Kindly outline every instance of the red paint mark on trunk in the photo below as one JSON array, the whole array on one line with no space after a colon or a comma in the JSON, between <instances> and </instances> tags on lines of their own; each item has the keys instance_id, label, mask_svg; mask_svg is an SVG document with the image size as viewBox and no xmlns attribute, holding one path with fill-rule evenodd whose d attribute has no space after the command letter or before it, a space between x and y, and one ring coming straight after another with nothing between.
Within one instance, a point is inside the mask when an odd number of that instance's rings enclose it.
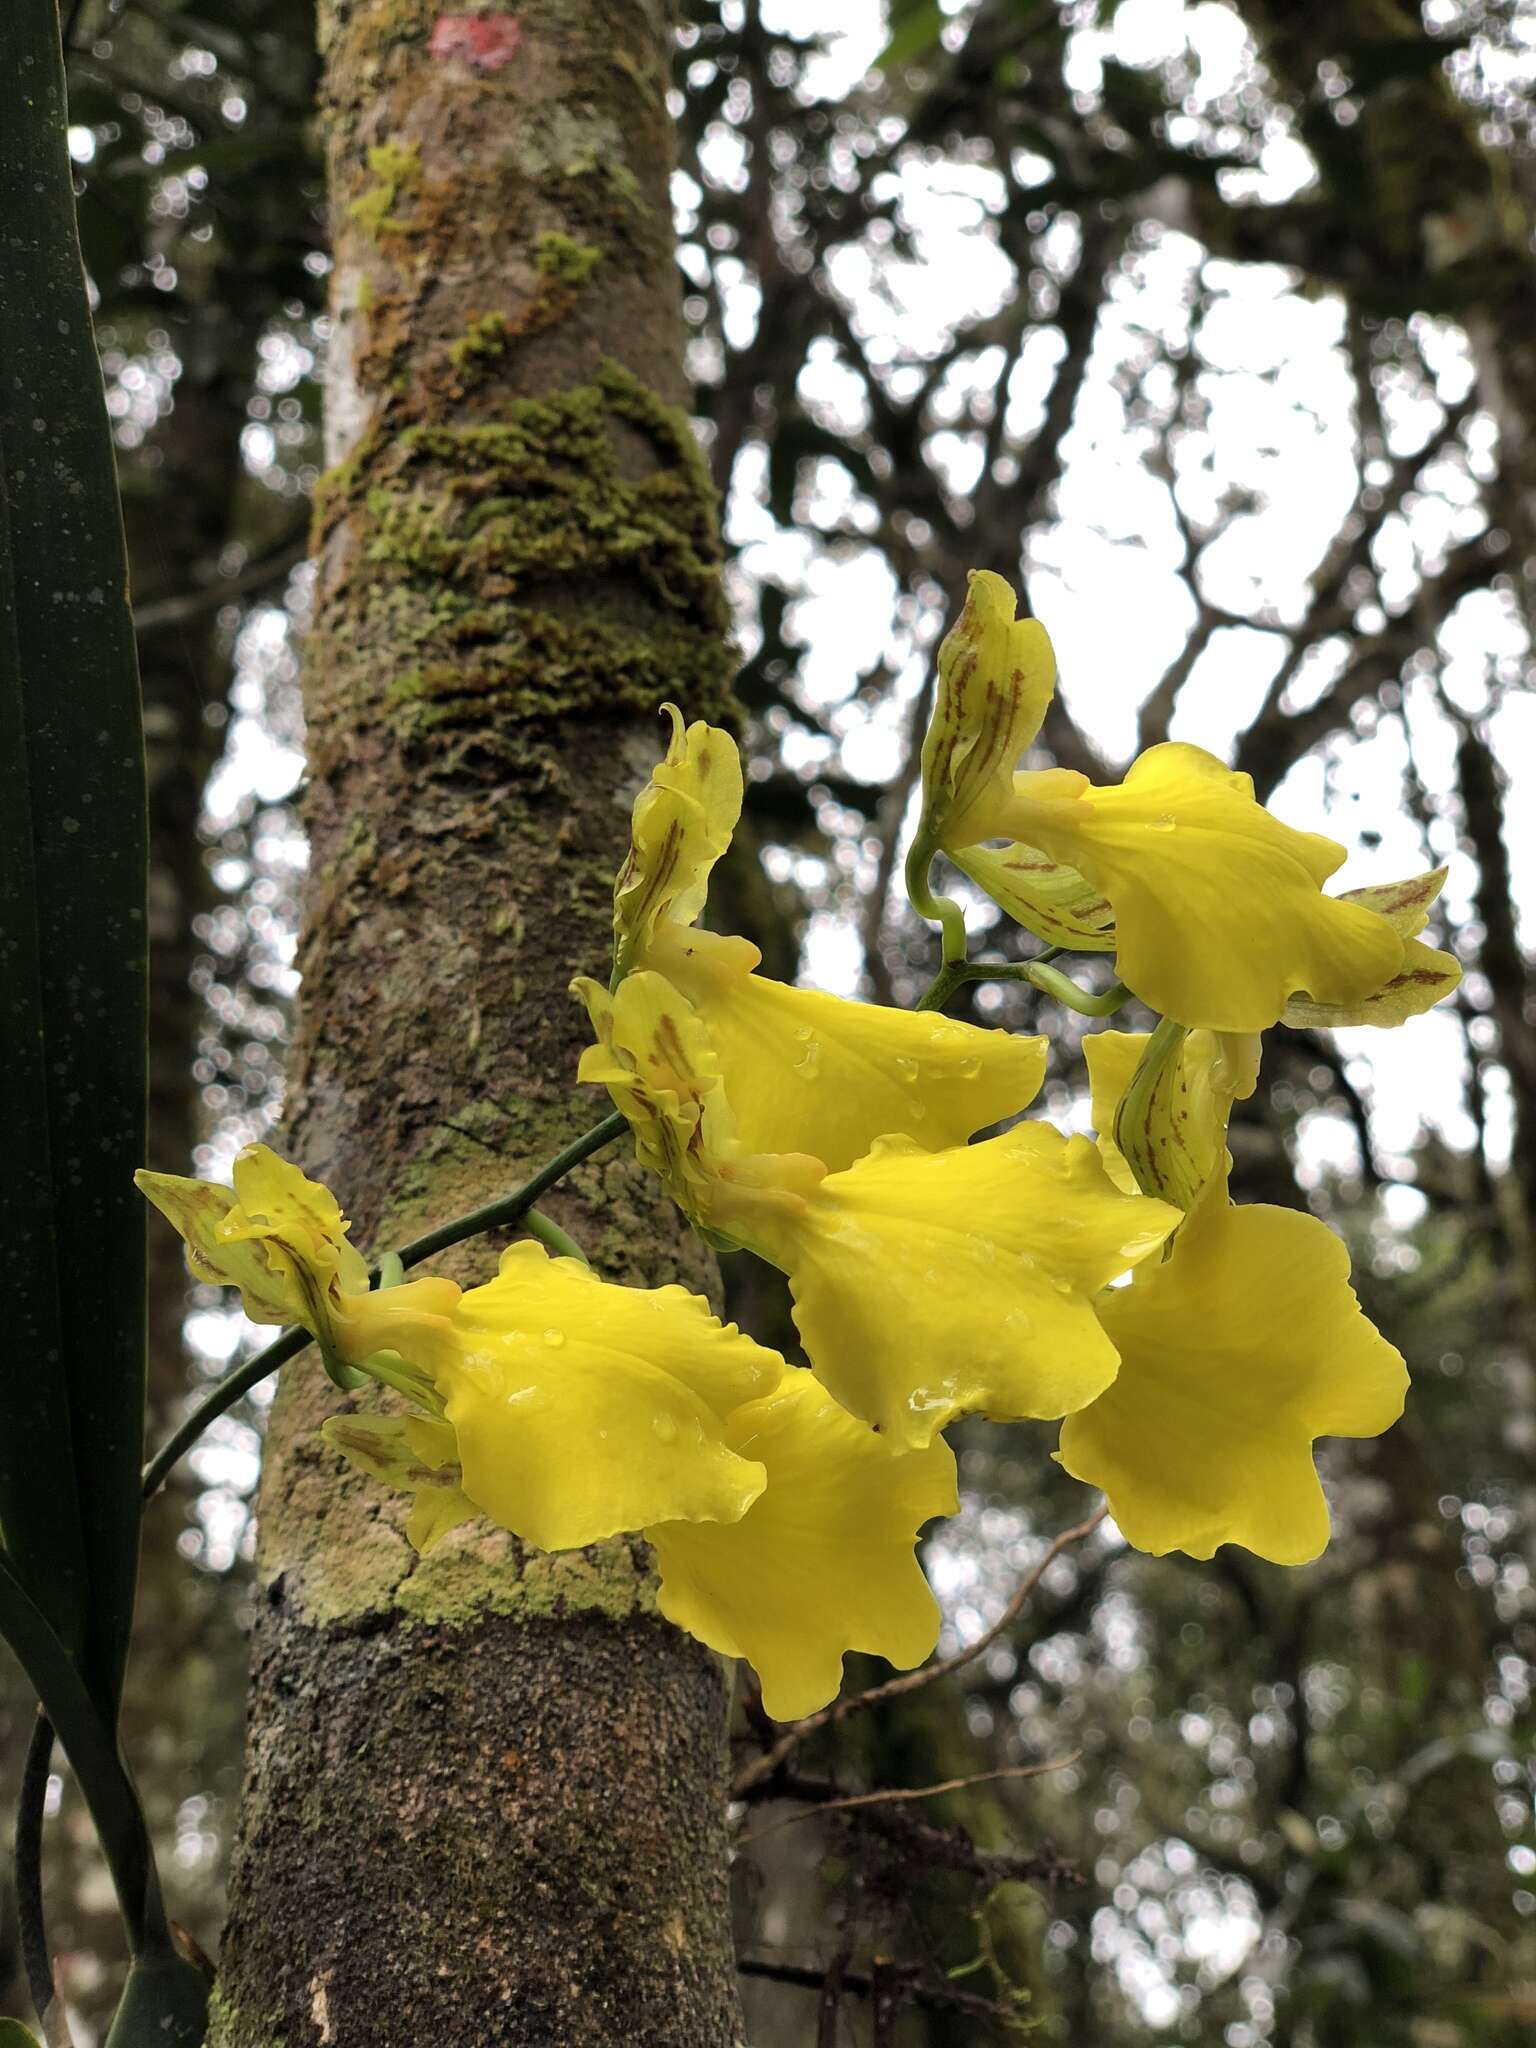
<instances>
[{"instance_id":1,"label":"red paint mark on trunk","mask_svg":"<svg viewBox=\"0 0 1536 2048\"><path fill-rule=\"evenodd\" d=\"M430 55L439 60L461 59L480 72L499 70L513 58L522 38L521 23L509 13L441 14L434 24L428 46Z\"/></svg>"}]
</instances>

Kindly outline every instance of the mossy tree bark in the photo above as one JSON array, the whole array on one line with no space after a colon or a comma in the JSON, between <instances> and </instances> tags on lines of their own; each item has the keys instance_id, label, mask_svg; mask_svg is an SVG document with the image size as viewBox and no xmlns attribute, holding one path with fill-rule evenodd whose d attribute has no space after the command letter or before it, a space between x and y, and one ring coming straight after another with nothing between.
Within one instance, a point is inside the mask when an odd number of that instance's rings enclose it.
<instances>
[{"instance_id":1,"label":"mossy tree bark","mask_svg":"<svg viewBox=\"0 0 1536 2048\"><path fill-rule=\"evenodd\" d=\"M291 1097L290 1149L339 1191L361 1244L383 1248L507 1189L607 1107L571 1092L582 1032L567 981L606 969L611 879L627 840L627 806L658 749L661 700L716 718L726 707L728 657L711 491L688 427L668 206L667 25L662 0L533 0L516 13L438 14L422 0L331 0L321 9L335 250L328 471L317 512L318 595L307 661L313 863ZM220 2048L431 2041L435 2048L653 2041L721 2048L740 2039L726 1907L723 1777L727 1673L656 1615L647 1553L636 1541L548 1559L479 1524L417 1561L391 1499L343 1470L315 1430L341 1400L311 1361L296 1366L274 1414L262 1491L259 1601L244 1799L212 2041ZM698 1256L626 1155L596 1160L549 1204L612 1277L705 1284ZM455 1270L464 1279L489 1269L483 1245Z\"/></svg>"}]
</instances>

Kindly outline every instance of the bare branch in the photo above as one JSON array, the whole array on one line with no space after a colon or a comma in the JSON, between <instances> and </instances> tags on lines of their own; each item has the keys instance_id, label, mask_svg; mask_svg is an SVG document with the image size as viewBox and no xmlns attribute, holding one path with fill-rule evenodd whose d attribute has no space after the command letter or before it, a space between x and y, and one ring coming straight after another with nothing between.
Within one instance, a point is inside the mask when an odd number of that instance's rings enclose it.
<instances>
[{"instance_id":1,"label":"bare branch","mask_svg":"<svg viewBox=\"0 0 1536 2048\"><path fill-rule=\"evenodd\" d=\"M878 1789L850 1795L831 1796L804 1812L791 1815L756 1831L749 1840L755 1841L780 1829L829 1812L925 1800L990 1783L1028 1779L1067 1768L1081 1759L1082 1751L1078 1750L1061 1757L1027 1765L1008 1766L915 1788Z\"/></svg>"},{"instance_id":2,"label":"bare branch","mask_svg":"<svg viewBox=\"0 0 1536 2048\"><path fill-rule=\"evenodd\" d=\"M307 545L302 540L261 557L234 576L222 578L200 590L150 601L133 609L133 624L136 635L144 636L184 623L244 597L253 596L286 581L288 574L306 558Z\"/></svg>"},{"instance_id":3,"label":"bare branch","mask_svg":"<svg viewBox=\"0 0 1536 2048\"><path fill-rule=\"evenodd\" d=\"M1388 518L1398 513L1425 465L1450 446L1475 407L1471 397L1450 408L1425 447L1395 463L1392 479L1369 514L1362 512L1363 492L1353 519L1345 524L1313 576L1313 601L1303 626L1291 635L1291 647L1270 683L1258 713L1239 741L1237 766L1253 775L1261 799L1267 796L1289 767L1320 739L1344 723L1353 704L1395 677L1398 668L1417 643L1409 614L1390 620L1383 632L1360 642L1352 665L1318 703L1296 718L1287 718L1280 705L1308 654L1320 643L1337 635L1353 634L1355 606L1348 593L1359 572L1373 570L1372 547ZM1455 600L1447 594L1470 563L1488 564L1481 536L1453 552L1439 576L1425 580L1440 592L1442 617ZM1388 673L1381 673L1380 654L1389 641L1396 656ZM1405 629L1413 635L1414 645L1401 647ZM1300 746L1294 743L1302 731L1310 735Z\"/></svg>"},{"instance_id":4,"label":"bare branch","mask_svg":"<svg viewBox=\"0 0 1536 2048\"><path fill-rule=\"evenodd\" d=\"M928 2011L958 2013L981 2019L1008 2021L1019 2019L1019 2008L949 1987L923 1984L909 1974L913 1966L888 1963L876 1965L883 1987L890 1986L900 2002ZM741 1957L737 1968L744 1975L821 1992L828 1980L828 1972L819 1965L792 1964L767 1957ZM876 1989L876 1977L844 1968L838 1980L842 1990L859 1997L870 1998Z\"/></svg>"},{"instance_id":5,"label":"bare branch","mask_svg":"<svg viewBox=\"0 0 1536 2048\"><path fill-rule=\"evenodd\" d=\"M1107 1516L1107 1506L1101 1505L1089 1518L1059 1534L1017 1588L994 1625L966 1647L951 1656L837 1702L787 1727L770 1748L739 1773L732 1787L732 1797L743 1800L775 1774L806 1738L824 1726L833 1725L889 1700L911 1694L954 1674L980 1657L1015 1622L1052 1563L1070 1546L1089 1537Z\"/></svg>"},{"instance_id":6,"label":"bare branch","mask_svg":"<svg viewBox=\"0 0 1536 2048\"><path fill-rule=\"evenodd\" d=\"M1084 1881L1076 1866L1047 1847L1039 1850L984 1849L977 1846L962 1826L942 1827L922 1820L903 1804L883 1802L856 1807L849 1817L852 1826L877 1835L924 1869L944 1868L977 1877L991 1884L1012 1880L1078 1886ZM824 1812L844 1795L835 1780L788 1771L778 1776L754 1798L787 1800ZM759 1838L756 1831L742 1846L748 1846Z\"/></svg>"}]
</instances>

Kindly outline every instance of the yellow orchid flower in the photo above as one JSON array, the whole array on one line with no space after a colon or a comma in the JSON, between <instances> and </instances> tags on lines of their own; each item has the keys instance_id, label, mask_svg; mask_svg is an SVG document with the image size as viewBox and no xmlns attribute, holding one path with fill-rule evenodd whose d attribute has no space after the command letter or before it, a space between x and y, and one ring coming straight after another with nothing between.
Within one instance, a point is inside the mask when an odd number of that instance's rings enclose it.
<instances>
[{"instance_id":1,"label":"yellow orchid flower","mask_svg":"<svg viewBox=\"0 0 1536 2048\"><path fill-rule=\"evenodd\" d=\"M573 1549L655 1521L739 1520L766 1483L763 1464L730 1445L724 1425L735 1408L773 1392L785 1370L783 1359L714 1317L703 1300L676 1286L641 1290L603 1282L576 1258L551 1258L540 1244L524 1241L507 1249L494 1280L463 1294L448 1329L420 1348L417 1359L431 1374L456 1437L463 1492L491 1519L542 1550Z\"/></svg>"},{"instance_id":2,"label":"yellow orchid flower","mask_svg":"<svg viewBox=\"0 0 1536 2048\"><path fill-rule=\"evenodd\" d=\"M1320 1004L1304 993L1290 997L1281 1020L1298 1028L1330 1029L1363 1025L1391 1028L1425 1012L1460 984L1461 967L1451 954L1422 944L1418 937L1447 878L1445 867L1397 883L1371 886L1345 892L1340 900L1356 904L1385 918L1404 941L1404 960L1390 979L1354 1004Z\"/></svg>"},{"instance_id":3,"label":"yellow orchid flower","mask_svg":"<svg viewBox=\"0 0 1536 2048\"><path fill-rule=\"evenodd\" d=\"M1106 1167L1117 1186L1156 1195L1190 1209L1208 1181L1227 1166L1226 1133L1234 1101L1252 1096L1261 1053L1258 1035L1187 1031L1166 1018L1150 1036L1112 1031L1097 1032L1083 1041L1092 1095L1092 1119ZM1358 890L1345 897L1388 920L1408 947L1408 958L1395 978L1351 1008L1315 1005L1305 996L1290 998L1282 1022L1316 1028L1355 1024L1393 1025L1421 1012L1457 985L1461 970L1451 957L1416 942L1447 873L1442 869L1407 882Z\"/></svg>"},{"instance_id":4,"label":"yellow orchid flower","mask_svg":"<svg viewBox=\"0 0 1536 2048\"><path fill-rule=\"evenodd\" d=\"M536 1242L518 1242L503 1255L496 1279L465 1293L448 1279L425 1279L373 1293L333 1196L263 1147L250 1147L236 1159L234 1191L169 1176L140 1174L139 1184L186 1236L197 1277L241 1286L248 1312L261 1321L301 1322L345 1359L438 1413L424 1418L337 1418L331 1439L354 1461L420 1493L431 1487L444 1498L420 1503L412 1526L433 1540L467 1512L482 1512L541 1549L575 1548L655 1519L740 1516L762 1488L763 1468L726 1447L721 1426L732 1410L773 1390L785 1368L781 1357L714 1319L706 1303L677 1286L643 1291L602 1282L577 1259L551 1258ZM403 1459L416 1477L398 1476Z\"/></svg>"},{"instance_id":5,"label":"yellow orchid flower","mask_svg":"<svg viewBox=\"0 0 1536 2048\"><path fill-rule=\"evenodd\" d=\"M963 1143L976 1131L1020 1112L1033 1101L1044 1079L1048 1050L1046 1038L963 1024L940 1015L856 1002L762 977L753 972L761 955L748 941L691 929L673 929L653 956L664 975L689 1001L706 1029L728 1089L739 1142L749 1154L810 1150L833 1172L851 1165L881 1136L899 1130L929 1151Z\"/></svg>"},{"instance_id":6,"label":"yellow orchid flower","mask_svg":"<svg viewBox=\"0 0 1536 2048\"><path fill-rule=\"evenodd\" d=\"M627 1530L640 1530L657 1550L662 1614L724 1655L748 1657L759 1673L769 1711L782 1719L814 1710L836 1694L846 1650L876 1653L904 1668L922 1661L937 1640L938 1612L912 1548L923 1523L957 1509L954 1457L942 1441L909 1458L839 1409L816 1379L713 1319L704 1303L677 1287L646 1291L606 1285L575 1260L550 1258L541 1245L520 1242L504 1254L496 1280L464 1294L450 1325L416 1352L446 1402L446 1416L334 1416L321 1427L324 1438L363 1472L414 1496L406 1536L424 1554L457 1524L481 1514L544 1550L576 1548Z\"/></svg>"},{"instance_id":7,"label":"yellow orchid flower","mask_svg":"<svg viewBox=\"0 0 1536 2048\"><path fill-rule=\"evenodd\" d=\"M1013 770L1040 728L1055 689L1055 655L1045 629L1034 619L1016 620L1017 596L1003 577L984 570L969 573L966 603L940 647L935 705L921 755L923 801L917 836L933 846L964 846L996 836L995 809L1011 796Z\"/></svg>"},{"instance_id":8,"label":"yellow orchid flower","mask_svg":"<svg viewBox=\"0 0 1536 2048\"><path fill-rule=\"evenodd\" d=\"M1012 773L1043 717L1055 679L1049 641L1034 621L1015 622L1013 594L1004 579L976 574L962 615L940 649L940 688L923 751L924 803L909 878L926 876L929 855L940 848L1012 915L1048 941L1078 950L1115 951L1118 978L1149 1005L1189 1027L1231 1032L1259 1032L1279 1021L1288 1001L1304 990L1313 1005L1357 1007L1404 973L1404 939L1375 905L1348 897L1324 898L1320 887L1346 857L1333 841L1286 827L1256 803L1252 782L1198 747L1168 742L1142 754L1118 786L1100 788L1070 769ZM959 913L922 896L926 884L908 879L919 909L950 924Z\"/></svg>"},{"instance_id":9,"label":"yellow orchid flower","mask_svg":"<svg viewBox=\"0 0 1536 2048\"><path fill-rule=\"evenodd\" d=\"M331 1192L260 1143L243 1147L233 1162L233 1188L141 1169L134 1183L185 1239L189 1269L198 1281L239 1287L246 1315L255 1323L302 1324L335 1357L357 1366L372 1352L398 1347L417 1326L430 1326L451 1312L460 1290L447 1279L426 1278L383 1291L370 1291L367 1265L348 1237L349 1226Z\"/></svg>"},{"instance_id":10,"label":"yellow orchid flower","mask_svg":"<svg viewBox=\"0 0 1536 2048\"><path fill-rule=\"evenodd\" d=\"M1047 1041L882 1006L860 1004L759 976L760 951L747 940L696 930L711 868L728 844L741 807L742 779L738 751L730 733L698 722L684 729L676 707L667 706L674 730L668 753L635 803L630 850L615 886L615 989L636 972L655 971L665 976L703 1018L728 1088L745 1153L812 1151L832 1171L850 1164L881 1134L900 1129L930 1149L941 1149L1022 1110L1037 1094L1046 1065Z\"/></svg>"},{"instance_id":11,"label":"yellow orchid flower","mask_svg":"<svg viewBox=\"0 0 1536 2048\"><path fill-rule=\"evenodd\" d=\"M796 1323L816 1372L839 1402L903 1447L921 1450L959 1414L978 1411L999 1420L1061 1416L1092 1401L1113 1379L1118 1361L1092 1310L1097 1290L1158 1249L1180 1217L1170 1205L1116 1190L1087 1138L1066 1138L1046 1124L1025 1122L992 1139L930 1155L900 1136L884 1138L858 1163L810 1188L798 1209L774 1212L755 1247L788 1274Z\"/></svg>"},{"instance_id":12,"label":"yellow orchid flower","mask_svg":"<svg viewBox=\"0 0 1536 2048\"><path fill-rule=\"evenodd\" d=\"M1254 800L1252 781L1196 746L1169 742L1142 753L1119 786L1099 789L1068 770L1017 775L1010 803L998 808L995 829L1075 869L1106 897L1114 916L1117 976L1144 1002L1187 1026L1238 1033L1261 1031L1278 1021L1292 996L1304 989L1316 1002L1351 1005L1383 987L1403 966L1404 942L1386 918L1359 902L1322 896L1321 885L1346 858L1336 842L1283 825Z\"/></svg>"},{"instance_id":13,"label":"yellow orchid flower","mask_svg":"<svg viewBox=\"0 0 1536 2048\"><path fill-rule=\"evenodd\" d=\"M657 1554L662 1614L724 1656L748 1658L759 1673L769 1713L784 1720L813 1711L835 1696L849 1649L881 1655L902 1669L920 1663L935 1646L940 1616L912 1547L925 1522L957 1511L954 1456L941 1439L926 1452L904 1457L839 1408L808 1370L790 1368L777 1385L710 1421L716 1452L734 1456L753 1493L744 1512L720 1520L669 1518L640 1529ZM428 1553L452 1528L486 1511L465 1487L460 1461L463 1438L451 1423L414 1415L343 1415L322 1424L323 1438L366 1474L414 1497L406 1535L418 1552ZM536 1451L532 1446L503 1484L495 1449L488 1451L516 1520L492 1513L506 1527L528 1520L529 1503L517 1490ZM571 1442L564 1440L552 1461L556 1473L571 1462ZM612 1513L598 1513L587 1526L601 1527Z\"/></svg>"},{"instance_id":14,"label":"yellow orchid flower","mask_svg":"<svg viewBox=\"0 0 1536 2048\"><path fill-rule=\"evenodd\" d=\"M811 1372L792 1367L775 1391L734 1411L726 1437L741 1456L763 1462L767 1486L740 1519L729 1523L663 1522L643 1530L657 1554L661 1613L723 1655L745 1657L757 1669L768 1714L785 1721L812 1712L836 1695L847 1650L876 1653L901 1669L921 1663L938 1639L939 1613L912 1548L924 1522L957 1511L954 1457L943 1441L904 1456L837 1406Z\"/></svg>"},{"instance_id":15,"label":"yellow orchid flower","mask_svg":"<svg viewBox=\"0 0 1536 2048\"><path fill-rule=\"evenodd\" d=\"M604 1086L632 1126L638 1158L658 1174L680 1209L701 1232L722 1248L755 1243L762 1217L780 1207L796 1208L826 1170L820 1159L802 1153L751 1153L742 1143L713 1042L691 1004L660 974L646 969L627 975L611 995L589 978L577 978L571 988L585 1002L597 1041L580 1056L578 1080Z\"/></svg>"},{"instance_id":16,"label":"yellow orchid flower","mask_svg":"<svg viewBox=\"0 0 1536 2048\"><path fill-rule=\"evenodd\" d=\"M1165 1019L1152 1034L1100 1031L1082 1041L1091 1087L1091 1117L1107 1172L1119 1188L1158 1196L1188 1211L1212 1175L1225 1171L1227 1130L1234 1101L1251 1097L1257 1082L1261 1042L1258 1036L1191 1032Z\"/></svg>"},{"instance_id":17,"label":"yellow orchid flower","mask_svg":"<svg viewBox=\"0 0 1536 2048\"><path fill-rule=\"evenodd\" d=\"M1122 1362L1114 1383L1091 1405L1065 1419L1058 1456L1068 1473L1105 1492L1111 1512L1132 1547L1160 1555L1173 1550L1208 1559L1220 1543L1236 1543L1275 1563L1302 1564L1322 1553L1329 1531L1326 1502L1312 1461L1312 1440L1329 1435L1368 1437L1384 1432L1401 1413L1408 1383L1402 1357L1367 1321L1349 1284L1349 1257L1342 1243L1315 1217L1268 1205L1230 1206L1223 1174L1210 1182L1165 1262L1141 1267L1128 1285L1099 1297L1099 1317Z\"/></svg>"},{"instance_id":18,"label":"yellow orchid flower","mask_svg":"<svg viewBox=\"0 0 1536 2048\"><path fill-rule=\"evenodd\" d=\"M705 905L710 869L727 849L740 814L743 786L739 753L731 734L698 721L686 727L675 704L662 706L674 728L667 752L633 806L631 847L616 880L614 894L615 978L620 978L643 962L659 927L668 921L690 926Z\"/></svg>"},{"instance_id":19,"label":"yellow orchid flower","mask_svg":"<svg viewBox=\"0 0 1536 2048\"><path fill-rule=\"evenodd\" d=\"M1093 1293L1157 1248L1180 1219L1175 1208L1114 1188L1088 1139L1067 1139L1046 1124L1022 1124L981 1143L931 1153L904 1135L883 1135L851 1166L833 1175L807 1154L745 1153L707 1032L684 999L658 974L629 975L612 997L590 982L579 984L601 1041L582 1056L580 1078L604 1083L634 1129L638 1156L659 1174L686 1215L714 1242L753 1250L788 1274L797 1324L817 1373L838 1401L907 1448L924 1448L956 1415L978 1409L1000 1418L1056 1417L1091 1400L1114 1375L1116 1360L1091 1310Z\"/></svg>"}]
</instances>

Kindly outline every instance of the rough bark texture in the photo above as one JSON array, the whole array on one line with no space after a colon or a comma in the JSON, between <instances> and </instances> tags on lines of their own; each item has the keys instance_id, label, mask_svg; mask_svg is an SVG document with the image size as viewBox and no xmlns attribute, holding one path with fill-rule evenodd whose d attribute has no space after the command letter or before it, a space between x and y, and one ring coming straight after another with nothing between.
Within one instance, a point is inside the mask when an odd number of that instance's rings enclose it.
<instances>
[{"instance_id":1,"label":"rough bark texture","mask_svg":"<svg viewBox=\"0 0 1536 2048\"><path fill-rule=\"evenodd\" d=\"M292 1098L292 1150L342 1194L361 1243L387 1247L514 1184L607 1105L570 1099L580 1017L565 991L573 973L606 971L611 879L627 840L627 805L658 748L657 704L675 696L690 716L722 714L728 662L711 490L687 424L668 204L667 32L660 1L540 0L512 15L439 16L421 0L336 0L322 12L336 269L329 456L317 514L320 589L307 663L313 865ZM419 1562L404 1543L394 1502L342 1469L314 1431L340 1399L311 1363L297 1367L274 1418L261 1499L260 1599L245 1794L212 2040L215 2046L662 2042L723 2048L741 2038L727 1924L723 1784L726 1675L712 1656L658 1619L645 1548L625 1541L547 1559L478 1524ZM613 1276L703 1282L699 1261L626 1155L599 1159L549 1204ZM463 1279L488 1268L484 1246L445 1266Z\"/></svg>"}]
</instances>

